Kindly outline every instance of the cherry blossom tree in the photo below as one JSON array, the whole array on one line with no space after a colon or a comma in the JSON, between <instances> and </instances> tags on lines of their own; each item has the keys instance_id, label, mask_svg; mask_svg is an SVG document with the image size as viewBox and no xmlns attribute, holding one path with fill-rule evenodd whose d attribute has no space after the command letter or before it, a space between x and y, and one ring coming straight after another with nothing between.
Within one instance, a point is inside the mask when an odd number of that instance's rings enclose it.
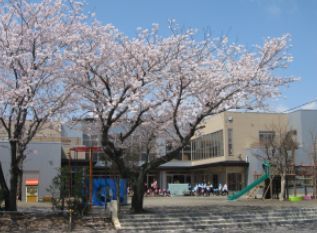
<instances>
[{"instance_id":1,"label":"cherry blossom tree","mask_svg":"<svg viewBox=\"0 0 317 233\"><path fill-rule=\"evenodd\" d=\"M204 39L198 40L194 30L181 31L177 29L177 25L172 22L170 26L171 36L159 37L157 25L153 25L152 30L140 29L135 38L129 38L119 32L112 25L101 25L96 23L82 35L86 41L72 51L72 57L76 57L74 64L81 67L81 71L77 76L76 83L79 83L84 100L82 107L97 116L101 122L102 144L104 151L115 164L123 177L132 177L135 182L134 188L133 209L138 212L143 210L143 186L145 177L148 172L172 159L189 143L191 138L203 125L206 117L231 109L252 108L260 108L266 106L266 99L278 96L280 92L279 88L293 82L296 78L276 76L273 71L279 68L285 68L292 60L287 51L289 39L288 34L278 38L267 39L262 46L256 46L249 51L243 45L231 44L226 36L216 38L206 35ZM157 132L154 134L173 142L171 150L142 164L137 168L129 166L129 161L126 157L124 144L140 126L146 124L154 125Z\"/></svg>"},{"instance_id":2,"label":"cherry blossom tree","mask_svg":"<svg viewBox=\"0 0 317 233\"><path fill-rule=\"evenodd\" d=\"M6 200L6 210L16 210L16 199L18 178L22 173L23 162L27 146L41 127L55 116L65 111L64 107L71 96L72 90L66 80L71 76L72 72L65 55L70 46L78 40L77 32L84 18L81 13L81 4L74 1L52 0L35 1L23 0L14 1L6 0L0 0L0 127L6 134L10 146L11 160L11 171L9 195Z\"/></svg>"}]
</instances>

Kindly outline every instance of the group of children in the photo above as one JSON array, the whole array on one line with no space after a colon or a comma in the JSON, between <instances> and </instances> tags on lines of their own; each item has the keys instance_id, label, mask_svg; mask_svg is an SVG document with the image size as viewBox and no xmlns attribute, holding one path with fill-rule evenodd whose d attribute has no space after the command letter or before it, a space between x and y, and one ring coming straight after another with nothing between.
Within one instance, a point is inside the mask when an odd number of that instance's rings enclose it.
<instances>
[{"instance_id":1,"label":"group of children","mask_svg":"<svg viewBox=\"0 0 317 233\"><path fill-rule=\"evenodd\" d=\"M221 185L223 184L219 183L218 187L214 187L211 183L209 184L202 182L203 183L199 183L192 187L193 186L189 185L189 191L191 194L192 195L200 196L219 195L228 195L228 189L227 184Z\"/></svg>"},{"instance_id":2,"label":"group of children","mask_svg":"<svg viewBox=\"0 0 317 233\"><path fill-rule=\"evenodd\" d=\"M144 185L145 185L145 195L148 196L170 196L170 192L168 190L159 188L158 184L156 179L155 178L148 189L146 182Z\"/></svg>"},{"instance_id":3,"label":"group of children","mask_svg":"<svg viewBox=\"0 0 317 233\"><path fill-rule=\"evenodd\" d=\"M194 186L193 187L190 183L188 189L189 190L189 194L193 196L197 196L224 195L228 195L228 188L227 184L221 185L223 184L219 183L218 187L214 187L211 183L206 184L205 182L200 182L202 183L198 183ZM149 188L145 182L144 186L145 196L170 196L170 192L168 190L164 189L160 189L158 186L157 180L154 179ZM128 189L128 193L130 193L129 191L133 191L129 189Z\"/></svg>"}]
</instances>

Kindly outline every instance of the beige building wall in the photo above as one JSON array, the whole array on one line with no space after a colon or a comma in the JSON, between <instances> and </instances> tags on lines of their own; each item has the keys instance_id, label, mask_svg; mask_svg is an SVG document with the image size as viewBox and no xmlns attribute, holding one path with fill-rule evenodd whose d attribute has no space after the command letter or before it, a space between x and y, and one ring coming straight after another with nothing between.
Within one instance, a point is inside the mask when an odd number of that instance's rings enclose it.
<instances>
[{"instance_id":1,"label":"beige building wall","mask_svg":"<svg viewBox=\"0 0 317 233\"><path fill-rule=\"evenodd\" d=\"M224 117L225 113L221 113L216 115L208 117L204 122L204 127L197 132L193 138L193 139L199 137L199 136L215 132L224 129Z\"/></svg>"},{"instance_id":2,"label":"beige building wall","mask_svg":"<svg viewBox=\"0 0 317 233\"><path fill-rule=\"evenodd\" d=\"M45 123L32 139L32 142L61 142L61 123L57 122L48 122L46 123ZM1 124L0 127L0 140L7 140L8 138L7 132L5 130ZM31 123L30 122L26 122L27 125Z\"/></svg>"},{"instance_id":3,"label":"beige building wall","mask_svg":"<svg viewBox=\"0 0 317 233\"><path fill-rule=\"evenodd\" d=\"M245 112L247 113L239 112L225 112L224 117L225 126L224 127L224 136L225 156L227 160L245 160L245 149L253 147L259 143L259 131L274 131L278 127L287 127L288 122L286 114L280 113L267 113ZM228 128L232 128L233 132L233 155L229 156L227 151L228 147Z\"/></svg>"},{"instance_id":4,"label":"beige building wall","mask_svg":"<svg viewBox=\"0 0 317 233\"><path fill-rule=\"evenodd\" d=\"M279 113L270 113L248 112L224 112L210 117L205 120L204 127L192 138L194 139L199 137L203 135L223 130L224 156L217 157L201 160L192 161L193 165L198 165L210 163L214 163L224 161L241 160L245 161L246 159L245 150L254 146L258 144L259 140L259 131L273 131L278 127L287 127L287 114ZM230 127L232 130L232 137L233 151L232 155L228 155L228 130Z\"/></svg>"}]
</instances>

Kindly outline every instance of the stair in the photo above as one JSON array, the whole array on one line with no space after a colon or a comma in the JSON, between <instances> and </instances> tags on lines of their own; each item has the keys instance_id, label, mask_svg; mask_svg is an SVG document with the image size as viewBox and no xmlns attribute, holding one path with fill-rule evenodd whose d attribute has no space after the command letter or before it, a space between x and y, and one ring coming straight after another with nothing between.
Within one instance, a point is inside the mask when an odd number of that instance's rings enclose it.
<instances>
[{"instance_id":1,"label":"stair","mask_svg":"<svg viewBox=\"0 0 317 233\"><path fill-rule=\"evenodd\" d=\"M317 208L280 208L280 209L248 207L225 207L222 209L218 207L213 208L197 207L192 208L184 207L177 208L164 208L149 209L149 213L139 214L132 214L125 210L121 215L120 220L122 228L118 231L119 233L132 232L200 232L212 232L216 231L235 232L248 231L248 228L251 232L255 229L262 229L273 226L288 225L306 223L317 221Z\"/></svg>"}]
</instances>

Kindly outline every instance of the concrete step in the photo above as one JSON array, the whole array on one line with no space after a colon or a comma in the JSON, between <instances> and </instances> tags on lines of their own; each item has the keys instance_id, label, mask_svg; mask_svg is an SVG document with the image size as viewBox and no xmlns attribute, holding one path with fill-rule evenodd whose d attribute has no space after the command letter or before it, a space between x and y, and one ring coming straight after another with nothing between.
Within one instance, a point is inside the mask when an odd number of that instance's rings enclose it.
<instances>
[{"instance_id":1,"label":"concrete step","mask_svg":"<svg viewBox=\"0 0 317 233\"><path fill-rule=\"evenodd\" d=\"M308 219L313 219L317 218L317 216L316 215L308 216L298 216L294 215L296 216L288 216L286 217L282 216L278 216L262 217L264 218L258 217L247 217L241 216L241 218L215 218L211 219L185 218L179 218L181 219L174 218L162 220L158 218L157 220L153 221L142 221L144 222L139 221L135 222L136 221L121 221L121 224L125 226L138 226L146 224L148 225L152 225L157 223L164 224L172 225L187 224L194 224L198 222L200 224L204 223L205 224L212 224L222 222L230 223L245 222L250 222L258 220L261 221L280 220L289 219L287 220Z\"/></svg>"},{"instance_id":2,"label":"concrete step","mask_svg":"<svg viewBox=\"0 0 317 233\"><path fill-rule=\"evenodd\" d=\"M174 225L185 224L187 225L199 223L200 224L206 224L223 223L221 222L230 223L246 222L259 221L283 220L287 218L281 216L272 216L270 217L264 218L244 217L233 219L235 218L229 218L225 219L225 218L203 219L192 219L186 218L180 219L172 218L169 220L162 220L158 219L157 221L145 222L121 221L121 224L125 226L138 226L146 224L149 225L156 225L157 223L162 224L162 223L170 225ZM313 219L317 218L316 214L315 216L289 216L287 217L288 220L307 219Z\"/></svg>"},{"instance_id":3,"label":"concrete step","mask_svg":"<svg viewBox=\"0 0 317 233\"><path fill-rule=\"evenodd\" d=\"M141 222L149 221L147 222L168 219L166 220L175 219L194 219L198 220L208 218L208 219L221 217L226 219L229 218L238 218L245 217L260 218L264 218L276 216L317 216L317 209L298 210L294 209L295 210L281 211L265 211L253 213L247 212L241 212L221 213L213 212L203 213L199 212L183 213L172 213L172 212L144 214L129 214L124 215L119 219L122 221L143 221Z\"/></svg>"},{"instance_id":4,"label":"concrete step","mask_svg":"<svg viewBox=\"0 0 317 233\"><path fill-rule=\"evenodd\" d=\"M194 212L197 213L228 213L228 209L216 208L185 208L173 208L168 207L164 208L148 208L146 213L136 214L132 214L136 216L140 215L149 215L153 214L166 213L166 212L175 214L178 213L183 213L181 214ZM275 212L287 212L298 211L302 212L307 211L317 211L317 208L296 208L298 207L290 208L286 208L274 209L266 207L267 208L256 207L252 209L250 208L242 208L238 207L236 208L230 208L230 212L237 212L252 213ZM121 213L125 215L131 213L129 209L123 209L122 208Z\"/></svg>"},{"instance_id":5,"label":"concrete step","mask_svg":"<svg viewBox=\"0 0 317 233\"><path fill-rule=\"evenodd\" d=\"M149 222L145 222L121 221L121 224L125 226L138 226L146 224L147 225L155 225L164 223L166 225L174 225L185 224L187 225L199 223L200 224L204 224L225 223L237 223L242 222L263 221L272 221L288 219L288 220L307 219L313 219L317 218L317 216L289 216L286 218L282 216L273 216L271 217L265 218L261 218L243 217L235 219L233 218L223 219L225 218L205 219L176 219L164 220L160 221L159 219L156 221Z\"/></svg>"},{"instance_id":6,"label":"concrete step","mask_svg":"<svg viewBox=\"0 0 317 233\"><path fill-rule=\"evenodd\" d=\"M196 232L200 231L207 232L212 232L218 230L230 230L230 232L235 231L233 230L240 231L246 229L251 229L255 227L259 228L260 227L270 227L280 225L286 225L306 222L313 222L317 221L317 218L311 219L300 218L298 219L284 219L264 221L236 222L231 223L223 222L224 223L204 224L199 223L197 224L179 224L175 226L166 225L158 223L157 225L153 226L146 226L132 227L128 227L122 226L122 229L118 231L119 233L132 232L191 232Z\"/></svg>"},{"instance_id":7,"label":"concrete step","mask_svg":"<svg viewBox=\"0 0 317 233\"><path fill-rule=\"evenodd\" d=\"M197 231L211 231L225 229L235 230L249 227L257 227L299 223L317 221L317 208L288 208L271 210L270 208L265 209L244 211L234 210L230 212L222 211L209 211L202 209L194 209L189 212L184 211L184 209L175 209L165 208L165 210L156 210L157 212L142 214L122 214L120 220L122 228L119 232L148 232L152 231L161 232L189 232L194 230Z\"/></svg>"}]
</instances>

